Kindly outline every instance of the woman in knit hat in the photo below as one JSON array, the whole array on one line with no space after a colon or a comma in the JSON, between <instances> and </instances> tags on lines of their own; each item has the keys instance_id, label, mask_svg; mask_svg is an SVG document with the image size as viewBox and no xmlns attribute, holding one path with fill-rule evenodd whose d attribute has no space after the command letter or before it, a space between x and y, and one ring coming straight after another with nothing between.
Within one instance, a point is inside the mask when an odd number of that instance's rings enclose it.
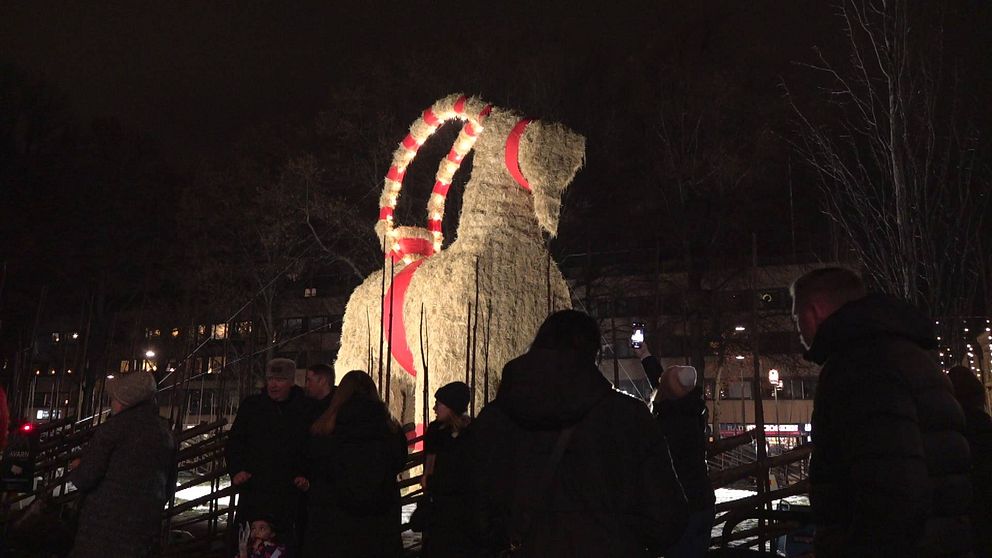
<instances>
[{"instance_id":1,"label":"woman in knit hat","mask_svg":"<svg viewBox=\"0 0 992 558\"><path fill-rule=\"evenodd\" d=\"M154 397L157 387L153 376L148 370L107 377L105 386L111 400L112 416L95 430L93 437L85 447L81 458L72 463L69 479L83 495L79 527L70 557L76 558L116 556L141 557L150 555L159 539L162 509L169 495L175 469L175 443L166 421L159 416L159 409Z\"/></svg>"},{"instance_id":2,"label":"woman in knit hat","mask_svg":"<svg viewBox=\"0 0 992 558\"><path fill-rule=\"evenodd\" d=\"M425 469L422 481L426 496L420 505L424 506L419 515L420 525L423 531L423 555L428 558L474 556L467 520L471 516L470 465L469 447L471 418L466 414L471 396L470 388L465 383L456 381L442 386L435 394L435 406L436 420L429 424L424 437L425 449Z\"/></svg>"},{"instance_id":3,"label":"woman in knit hat","mask_svg":"<svg viewBox=\"0 0 992 558\"><path fill-rule=\"evenodd\" d=\"M652 405L654 414L668 443L673 465L682 485L689 504L689 525L677 543L666 551L665 555L674 558L695 558L704 556L709 545L715 513L715 494L709 478L706 460L706 428L708 420L702 383L698 381L696 369L691 366L673 365L663 369L660 361L648 351L647 344L633 349L641 361L648 379L656 389Z\"/></svg>"}]
</instances>

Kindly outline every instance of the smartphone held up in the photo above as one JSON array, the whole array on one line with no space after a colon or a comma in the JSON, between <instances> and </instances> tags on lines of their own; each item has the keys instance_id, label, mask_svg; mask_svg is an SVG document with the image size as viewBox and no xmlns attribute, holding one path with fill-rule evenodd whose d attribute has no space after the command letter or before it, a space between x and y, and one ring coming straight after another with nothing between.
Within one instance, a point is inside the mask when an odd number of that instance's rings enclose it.
<instances>
[{"instance_id":1,"label":"smartphone held up","mask_svg":"<svg viewBox=\"0 0 992 558\"><path fill-rule=\"evenodd\" d=\"M643 322L632 322L632 334L630 338L630 346L633 348L640 348L644 342L644 334L645 330Z\"/></svg>"}]
</instances>

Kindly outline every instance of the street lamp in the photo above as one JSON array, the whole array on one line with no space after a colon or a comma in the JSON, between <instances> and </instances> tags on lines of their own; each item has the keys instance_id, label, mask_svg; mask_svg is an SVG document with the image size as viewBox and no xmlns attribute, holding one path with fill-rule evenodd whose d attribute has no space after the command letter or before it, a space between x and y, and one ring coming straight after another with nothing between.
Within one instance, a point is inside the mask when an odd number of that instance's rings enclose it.
<instances>
[{"instance_id":1,"label":"street lamp","mask_svg":"<svg viewBox=\"0 0 992 558\"><path fill-rule=\"evenodd\" d=\"M773 368L768 371L768 378L773 390L773 395L775 403L776 419L776 443L781 445L780 432L781 425L780 421L778 400L777 395L780 385L779 371Z\"/></svg>"},{"instance_id":2,"label":"street lamp","mask_svg":"<svg viewBox=\"0 0 992 558\"><path fill-rule=\"evenodd\" d=\"M154 358L156 355L155 351L150 349L145 352L145 357L148 358Z\"/></svg>"}]
</instances>

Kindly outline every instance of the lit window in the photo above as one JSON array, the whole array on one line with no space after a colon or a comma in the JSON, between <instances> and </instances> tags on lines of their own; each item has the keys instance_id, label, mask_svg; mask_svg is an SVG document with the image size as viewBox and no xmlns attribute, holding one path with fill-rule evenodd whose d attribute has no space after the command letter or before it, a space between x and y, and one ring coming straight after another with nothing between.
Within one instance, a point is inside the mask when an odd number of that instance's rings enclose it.
<instances>
[{"instance_id":1,"label":"lit window","mask_svg":"<svg viewBox=\"0 0 992 558\"><path fill-rule=\"evenodd\" d=\"M317 289L314 287L309 287L304 289L304 298L315 297L317 294Z\"/></svg>"},{"instance_id":2,"label":"lit window","mask_svg":"<svg viewBox=\"0 0 992 558\"><path fill-rule=\"evenodd\" d=\"M156 338L161 336L161 330L159 329L146 329L146 338Z\"/></svg>"},{"instance_id":3,"label":"lit window","mask_svg":"<svg viewBox=\"0 0 992 558\"><path fill-rule=\"evenodd\" d=\"M181 333L179 328L173 328L171 332L171 336L174 338L175 338L179 337Z\"/></svg>"},{"instance_id":4,"label":"lit window","mask_svg":"<svg viewBox=\"0 0 992 558\"><path fill-rule=\"evenodd\" d=\"M53 332L51 335L52 342L55 343L59 343L60 341L60 333L58 332Z\"/></svg>"},{"instance_id":5,"label":"lit window","mask_svg":"<svg viewBox=\"0 0 992 558\"><path fill-rule=\"evenodd\" d=\"M201 337L203 337L207 335L207 326L202 324L201 324L197 326L197 334Z\"/></svg>"},{"instance_id":6,"label":"lit window","mask_svg":"<svg viewBox=\"0 0 992 558\"><path fill-rule=\"evenodd\" d=\"M129 372L131 368L131 361L129 360L122 360L120 364L120 368L119 371L123 373L124 372Z\"/></svg>"},{"instance_id":7,"label":"lit window","mask_svg":"<svg viewBox=\"0 0 992 558\"><path fill-rule=\"evenodd\" d=\"M237 324L237 333L242 336L246 336L251 334L252 330L252 321L242 321Z\"/></svg>"},{"instance_id":8,"label":"lit window","mask_svg":"<svg viewBox=\"0 0 992 558\"><path fill-rule=\"evenodd\" d=\"M219 373L222 369L225 363L225 356L213 356L209 358L209 366L208 373Z\"/></svg>"},{"instance_id":9,"label":"lit window","mask_svg":"<svg viewBox=\"0 0 992 558\"><path fill-rule=\"evenodd\" d=\"M221 324L214 324L212 327L212 339L225 339L227 336L227 326L226 322Z\"/></svg>"}]
</instances>

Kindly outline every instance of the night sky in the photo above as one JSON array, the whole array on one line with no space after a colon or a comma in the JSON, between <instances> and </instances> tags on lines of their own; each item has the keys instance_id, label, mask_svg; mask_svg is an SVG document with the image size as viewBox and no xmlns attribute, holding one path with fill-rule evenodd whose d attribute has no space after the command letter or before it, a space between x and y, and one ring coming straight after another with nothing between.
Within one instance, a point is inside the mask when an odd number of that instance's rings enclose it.
<instances>
[{"instance_id":1,"label":"night sky","mask_svg":"<svg viewBox=\"0 0 992 558\"><path fill-rule=\"evenodd\" d=\"M75 4L48 2L8 2L2 9L1 58L59 87L81 119L113 117L151 137L176 163L187 164L232 142L249 126L308 118L325 107L329 90L367 77L370 64L379 70L404 72L404 64L437 74L437 97L449 91L440 87L488 87L479 93L498 102L519 94L519 81L534 78L525 71L532 60L549 59L555 67L588 61L585 79L592 81L610 65L622 65L648 52L667 51L660 56L696 50L704 59L691 62L720 68L742 63L761 72L773 88L775 74L791 73L787 59L809 55L811 45L830 40L829 7L822 2L756 2L745 8L698 2L689 8L667 3L605 3L595 9L576 9L573 2L308 2L285 3L275 2L226 2L208 3L106 2ZM574 94L582 94L581 83L555 83L551 87L574 87ZM461 80L449 69L471 67ZM624 102L621 90L611 95L619 105ZM389 91L388 97L403 97L404 91ZM430 99L413 98L418 107Z\"/></svg>"},{"instance_id":2,"label":"night sky","mask_svg":"<svg viewBox=\"0 0 992 558\"><path fill-rule=\"evenodd\" d=\"M752 231L774 246L787 246L786 185L795 182L798 250L817 252L832 244L809 173L790 153L794 124L783 84L800 104L823 99L815 73L799 63L815 62L815 47L842 67L848 60L834 4L822 1L690 2L387 2L375 0L358 2L4 2L0 7L0 111L2 121L0 254L9 267L0 310L8 313L5 336L31 318L42 283L77 304L106 282L119 292L153 288L153 279L187 267L182 203L211 194L204 169L229 171L240 158L262 166L282 152L310 152L342 178L328 187L348 200L348 189L375 188L388 164L388 152L418 113L435 99L457 90L479 95L491 102L564 123L587 137L587 162L567 194L561 237L553 247L556 256L586 250L645 249L638 240L660 238L663 250L677 250L668 228L659 234L657 208L637 202L658 179L657 113L707 114L707 141L746 178L733 198L702 194L691 208L698 227L726 229L707 240L746 260ZM962 104L980 129L990 130L990 7L983 1L946 2L943 71L959 74ZM378 154L320 131L322 114L351 135L376 134L385 148ZM32 148L24 149L26 123L49 121L73 133L28 135ZM372 229L376 211L365 194L355 204ZM359 176L352 164L371 159L374 170Z\"/></svg>"}]
</instances>

